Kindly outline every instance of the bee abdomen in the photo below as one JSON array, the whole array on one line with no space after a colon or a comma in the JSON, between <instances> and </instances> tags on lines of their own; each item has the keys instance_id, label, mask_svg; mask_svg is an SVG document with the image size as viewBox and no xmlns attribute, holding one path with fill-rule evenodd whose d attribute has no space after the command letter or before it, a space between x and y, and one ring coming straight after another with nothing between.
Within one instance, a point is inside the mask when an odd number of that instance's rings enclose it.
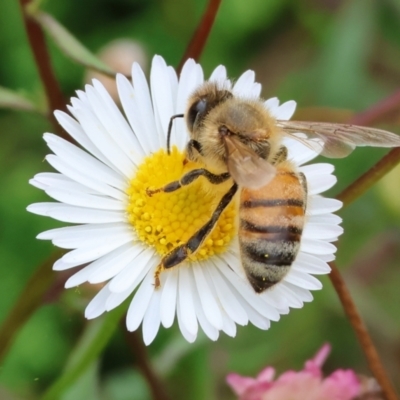
<instances>
[{"instance_id":1,"label":"bee abdomen","mask_svg":"<svg viewBox=\"0 0 400 400\"><path fill-rule=\"evenodd\" d=\"M302 177L292 172L281 171L267 186L257 190L242 189L240 209L239 239L241 251L242 263L248 279L256 292L260 293L280 282L289 271L296 257L299 250L304 221L306 193L306 188L302 181Z\"/></svg>"},{"instance_id":2,"label":"bee abdomen","mask_svg":"<svg viewBox=\"0 0 400 400\"><path fill-rule=\"evenodd\" d=\"M242 261L249 281L257 293L260 293L281 281L285 275L289 272L290 267L295 259L300 246L300 241L283 241L271 242L260 239L247 243L242 243Z\"/></svg>"}]
</instances>

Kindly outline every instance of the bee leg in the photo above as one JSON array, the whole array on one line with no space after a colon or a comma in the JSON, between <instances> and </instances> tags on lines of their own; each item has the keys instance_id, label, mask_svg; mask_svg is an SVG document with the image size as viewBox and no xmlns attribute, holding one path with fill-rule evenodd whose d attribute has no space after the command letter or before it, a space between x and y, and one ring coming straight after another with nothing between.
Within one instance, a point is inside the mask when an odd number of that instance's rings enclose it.
<instances>
[{"instance_id":1,"label":"bee leg","mask_svg":"<svg viewBox=\"0 0 400 400\"><path fill-rule=\"evenodd\" d=\"M197 179L202 176L206 178L210 183L215 184L219 184L224 182L230 178L230 174L228 172L217 175L212 173L205 169L201 168L202 169L195 169L190 171L184 175L182 177L179 181L173 181L161 188L156 189L152 190L148 188L146 190L147 195L151 196L156 193L163 192L169 193L177 190L184 186L188 185Z\"/></svg>"},{"instance_id":2,"label":"bee leg","mask_svg":"<svg viewBox=\"0 0 400 400\"><path fill-rule=\"evenodd\" d=\"M286 160L288 155L288 151L286 147L285 146L281 146L271 162L274 165L278 164Z\"/></svg>"},{"instance_id":3,"label":"bee leg","mask_svg":"<svg viewBox=\"0 0 400 400\"><path fill-rule=\"evenodd\" d=\"M298 173L299 180L303 188L305 194L304 197L304 206L303 204L304 210L306 210L307 204L307 199L308 189L307 182L306 178L304 174L300 172L301 173Z\"/></svg>"},{"instance_id":4,"label":"bee leg","mask_svg":"<svg viewBox=\"0 0 400 400\"><path fill-rule=\"evenodd\" d=\"M201 155L203 155L201 144L197 140L191 139L188 143L186 147L187 158L190 160L195 161L197 157L196 156L195 151Z\"/></svg>"},{"instance_id":5,"label":"bee leg","mask_svg":"<svg viewBox=\"0 0 400 400\"><path fill-rule=\"evenodd\" d=\"M186 260L188 256L196 252L215 226L225 208L228 206L238 189L238 185L234 183L227 193L222 197L214 212L211 217L198 231L193 234L189 240L185 243L176 247L163 258L157 268L154 275L155 281L155 288L160 287L160 275L162 271L173 267L181 263Z\"/></svg>"}]
</instances>

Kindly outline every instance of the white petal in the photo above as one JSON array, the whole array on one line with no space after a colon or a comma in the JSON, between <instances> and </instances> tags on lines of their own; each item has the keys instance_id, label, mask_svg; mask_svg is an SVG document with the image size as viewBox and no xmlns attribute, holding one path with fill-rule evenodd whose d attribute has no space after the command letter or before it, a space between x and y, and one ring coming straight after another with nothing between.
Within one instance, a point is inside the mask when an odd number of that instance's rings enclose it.
<instances>
[{"instance_id":1,"label":"white petal","mask_svg":"<svg viewBox=\"0 0 400 400\"><path fill-rule=\"evenodd\" d=\"M27 207L28 211L36 214L48 216L54 219L65 222L76 223L104 223L125 221L126 218L124 213L120 211L115 211L95 210L81 207L71 206L60 203L35 203Z\"/></svg>"},{"instance_id":2,"label":"white petal","mask_svg":"<svg viewBox=\"0 0 400 400\"><path fill-rule=\"evenodd\" d=\"M143 247L140 245L132 245L132 243L128 243L103 257L100 262L100 260L94 261L98 264L96 270L91 273L88 279L89 283L95 284L100 283L112 278L118 274L130 263L143 251Z\"/></svg>"},{"instance_id":3,"label":"white petal","mask_svg":"<svg viewBox=\"0 0 400 400\"><path fill-rule=\"evenodd\" d=\"M67 204L72 205L83 207L99 209L106 210L125 210L126 206L125 202L118 201L114 199L109 198L102 196L97 196L66 189L61 189L49 188L45 190L46 194L56 200Z\"/></svg>"},{"instance_id":4,"label":"white petal","mask_svg":"<svg viewBox=\"0 0 400 400\"><path fill-rule=\"evenodd\" d=\"M148 265L153 262L157 262L153 248L146 248L143 252L139 253L123 270L111 280L109 288L111 292L116 292L116 293L124 291L135 282L137 278L144 269L148 269Z\"/></svg>"},{"instance_id":5,"label":"white petal","mask_svg":"<svg viewBox=\"0 0 400 400\"><path fill-rule=\"evenodd\" d=\"M296 270L292 268L289 272L284 279L287 282L305 289L312 290L320 290L322 287L322 283L317 279L311 275L308 274L301 271Z\"/></svg>"},{"instance_id":6,"label":"white petal","mask_svg":"<svg viewBox=\"0 0 400 400\"><path fill-rule=\"evenodd\" d=\"M252 307L249 304L244 298L238 297L238 299L242 306L245 310L248 316L250 322L255 326L260 329L265 330L269 329L270 325L270 321L262 315Z\"/></svg>"},{"instance_id":7,"label":"white petal","mask_svg":"<svg viewBox=\"0 0 400 400\"><path fill-rule=\"evenodd\" d=\"M293 269L313 274L325 274L330 273L331 269L327 263L316 256L302 252L299 252L293 265L292 266Z\"/></svg>"},{"instance_id":8,"label":"white petal","mask_svg":"<svg viewBox=\"0 0 400 400\"><path fill-rule=\"evenodd\" d=\"M307 181L308 195L310 196L312 195L321 193L329 189L334 186L337 181L337 178L333 175L325 175L321 174L320 176L314 176L311 180L310 178L309 180L307 176Z\"/></svg>"},{"instance_id":9,"label":"white petal","mask_svg":"<svg viewBox=\"0 0 400 400\"><path fill-rule=\"evenodd\" d=\"M246 325L248 322L248 318L246 313L237 298L234 294L229 288L225 280L221 275L219 271L213 266L207 266L207 269L213 281L217 296L220 303L224 310L230 318L240 325Z\"/></svg>"},{"instance_id":10,"label":"white petal","mask_svg":"<svg viewBox=\"0 0 400 400\"><path fill-rule=\"evenodd\" d=\"M248 303L262 315L269 319L276 321L279 320L280 316L274 307L271 307L267 304L256 294L247 281L242 281L227 265L220 261L221 260L216 259L216 265L220 271L235 288L236 292L242 296Z\"/></svg>"},{"instance_id":11,"label":"white petal","mask_svg":"<svg viewBox=\"0 0 400 400\"><path fill-rule=\"evenodd\" d=\"M99 195L101 193L78 183L72 180L66 176L62 174L56 173L40 173L36 175L30 181L30 183L44 190L51 187L57 189L72 190L81 193L86 193Z\"/></svg>"},{"instance_id":12,"label":"white petal","mask_svg":"<svg viewBox=\"0 0 400 400\"><path fill-rule=\"evenodd\" d=\"M112 241L121 243L126 242L133 242L134 238L133 232L127 224L100 224L100 228L96 231L96 224L84 225L83 226L60 228L56 231L58 233L50 233L53 237L56 236L52 241L57 246L62 248L71 249L98 246L102 246ZM81 227L86 228L87 229L78 229Z\"/></svg>"},{"instance_id":13,"label":"white petal","mask_svg":"<svg viewBox=\"0 0 400 400\"><path fill-rule=\"evenodd\" d=\"M93 319L99 316L105 312L106 311L105 306L106 301L108 297L109 293L107 285L106 284L99 292L91 301L88 305L85 310L85 317L88 319Z\"/></svg>"},{"instance_id":14,"label":"white petal","mask_svg":"<svg viewBox=\"0 0 400 400\"><path fill-rule=\"evenodd\" d=\"M224 312L223 315L223 325L222 329L227 335L231 337L235 337L236 335L236 325Z\"/></svg>"},{"instance_id":15,"label":"white petal","mask_svg":"<svg viewBox=\"0 0 400 400\"><path fill-rule=\"evenodd\" d=\"M191 335L197 335L198 327L193 300L193 290L196 290L192 286L192 282L193 278L191 275L191 271L188 267L179 268L178 298L178 308L181 314L181 323Z\"/></svg>"},{"instance_id":16,"label":"white petal","mask_svg":"<svg viewBox=\"0 0 400 400\"><path fill-rule=\"evenodd\" d=\"M140 67L135 63L132 68L133 78L136 87L133 87L125 76L118 74L116 80L120 99L126 116L141 146L147 154L157 149L158 145L157 135L155 135L156 129L154 119L154 115L148 87L143 73Z\"/></svg>"},{"instance_id":17,"label":"white petal","mask_svg":"<svg viewBox=\"0 0 400 400\"><path fill-rule=\"evenodd\" d=\"M310 215L307 215L307 220L306 220L308 223L323 224L339 225L342 221L342 218L334 214L324 214L320 215L320 214L313 215L314 210L310 210Z\"/></svg>"},{"instance_id":18,"label":"white petal","mask_svg":"<svg viewBox=\"0 0 400 400\"><path fill-rule=\"evenodd\" d=\"M57 110L54 113L55 116L60 125L69 133L72 138L84 148L88 151L99 160L110 167L112 166L107 159L97 148L89 138L84 131L80 124L73 118L64 112Z\"/></svg>"},{"instance_id":19,"label":"white petal","mask_svg":"<svg viewBox=\"0 0 400 400\"><path fill-rule=\"evenodd\" d=\"M165 148L168 126L171 118L174 114L175 104L176 99L173 97L171 83L169 77L169 72L164 60L160 56L155 56L153 59L150 77L151 87L151 91L157 129L160 136L160 141L159 143L160 147Z\"/></svg>"},{"instance_id":20,"label":"white petal","mask_svg":"<svg viewBox=\"0 0 400 400\"><path fill-rule=\"evenodd\" d=\"M107 236L119 231L129 229L126 223L112 223L108 224L90 224L86 225L70 226L60 228L52 229L41 233L36 237L39 239L46 240L61 239L70 240L71 244L75 239L79 244L81 240L86 239L93 234Z\"/></svg>"},{"instance_id":21,"label":"white petal","mask_svg":"<svg viewBox=\"0 0 400 400\"><path fill-rule=\"evenodd\" d=\"M292 100L290 100L280 105L274 114L275 118L279 120L288 120L291 118L295 111L296 107L296 102Z\"/></svg>"},{"instance_id":22,"label":"white petal","mask_svg":"<svg viewBox=\"0 0 400 400\"><path fill-rule=\"evenodd\" d=\"M122 152L120 147L108 133L105 128L92 112L88 109L75 109L74 112L85 132L91 140L113 166L113 167L127 178L131 178L135 169L134 165L130 159Z\"/></svg>"},{"instance_id":23,"label":"white petal","mask_svg":"<svg viewBox=\"0 0 400 400\"><path fill-rule=\"evenodd\" d=\"M89 280L91 275L95 274L98 269L103 265L102 262L102 258L106 258L104 257L103 257L90 264L83 268L68 279L65 284L65 287L68 288L74 287L80 285ZM58 271L62 268L57 268ZM56 270L55 266L52 268Z\"/></svg>"},{"instance_id":24,"label":"white petal","mask_svg":"<svg viewBox=\"0 0 400 400\"><path fill-rule=\"evenodd\" d=\"M336 251L336 247L332 244L325 241L313 239L310 239L303 237L301 241L301 245L300 247L301 251L312 254L319 255L335 253Z\"/></svg>"},{"instance_id":25,"label":"white petal","mask_svg":"<svg viewBox=\"0 0 400 400\"><path fill-rule=\"evenodd\" d=\"M50 154L46 156L46 160L57 170L68 177L72 180L77 182L102 194L107 195L116 199L123 200L125 199L126 195L125 193L100 181L89 174L85 173L88 171L83 171L76 168L79 166L73 166L66 162L62 160L58 157Z\"/></svg>"},{"instance_id":26,"label":"white petal","mask_svg":"<svg viewBox=\"0 0 400 400\"><path fill-rule=\"evenodd\" d=\"M143 339L145 344L148 345L153 341L157 334L160 326L160 306L161 294L159 290L154 290L150 302L143 319L143 323L142 327L143 331Z\"/></svg>"},{"instance_id":27,"label":"white petal","mask_svg":"<svg viewBox=\"0 0 400 400\"><path fill-rule=\"evenodd\" d=\"M336 238L343 233L343 228L339 226L330 224L316 223L312 223L308 223L307 222L303 231L303 237L314 239L325 239Z\"/></svg>"},{"instance_id":28,"label":"white petal","mask_svg":"<svg viewBox=\"0 0 400 400\"><path fill-rule=\"evenodd\" d=\"M118 144L123 154L125 154L130 158L133 163L137 165L141 163L141 159L146 155L140 144L126 120L123 116L113 100L104 87L98 80L94 79L93 84L94 89L92 98L91 99L92 89L90 86L87 92L93 108L95 111L96 115L106 129L109 134Z\"/></svg>"},{"instance_id":29,"label":"white petal","mask_svg":"<svg viewBox=\"0 0 400 400\"><path fill-rule=\"evenodd\" d=\"M218 339L219 335L219 330L217 329L212 325L210 323L206 316L205 317L204 311L199 298L200 294L196 292L193 295L194 304L196 312L197 318L201 328L204 332L211 340L215 341Z\"/></svg>"},{"instance_id":30,"label":"white petal","mask_svg":"<svg viewBox=\"0 0 400 400\"><path fill-rule=\"evenodd\" d=\"M273 116L275 116L276 113L278 108L279 108L279 101L277 97L276 97L268 99L264 103L264 105Z\"/></svg>"},{"instance_id":31,"label":"white petal","mask_svg":"<svg viewBox=\"0 0 400 400\"><path fill-rule=\"evenodd\" d=\"M182 315L181 306L182 306L180 302L178 302L177 305L177 317L179 328L183 336L189 343L193 343L196 339L197 335L197 332L194 334L188 331L184 322Z\"/></svg>"},{"instance_id":32,"label":"white petal","mask_svg":"<svg viewBox=\"0 0 400 400\"><path fill-rule=\"evenodd\" d=\"M286 285L284 280L278 284L274 286L272 290L276 291L278 294L286 299L288 304L291 308L301 308L303 307L303 303L301 299L295 294L293 290Z\"/></svg>"},{"instance_id":33,"label":"white petal","mask_svg":"<svg viewBox=\"0 0 400 400\"><path fill-rule=\"evenodd\" d=\"M62 259L58 259L53 265L52 269L56 271L61 271L76 267L76 266L80 265L79 263L73 264L64 262Z\"/></svg>"},{"instance_id":34,"label":"white petal","mask_svg":"<svg viewBox=\"0 0 400 400\"><path fill-rule=\"evenodd\" d=\"M57 136L52 134L47 133L44 134L44 138L49 148L62 160L68 164L74 166L78 165L81 170L84 170L87 175L119 189L125 191L127 187L127 181L119 174L107 166L76 146Z\"/></svg>"},{"instance_id":35,"label":"white petal","mask_svg":"<svg viewBox=\"0 0 400 400\"><path fill-rule=\"evenodd\" d=\"M129 287L126 291L118 293L116 293L110 292L108 299L107 297L106 306L105 304L106 311L110 311L117 307L121 304L131 295L135 288ZM143 279L144 275L142 278Z\"/></svg>"},{"instance_id":36,"label":"white petal","mask_svg":"<svg viewBox=\"0 0 400 400\"><path fill-rule=\"evenodd\" d=\"M173 268L169 271L167 271L163 274L167 277L162 287L162 291L160 308L161 322L164 327L168 328L172 326L174 320L175 312L177 305L177 299L178 273L178 268Z\"/></svg>"},{"instance_id":37,"label":"white petal","mask_svg":"<svg viewBox=\"0 0 400 400\"><path fill-rule=\"evenodd\" d=\"M309 196L323 192L329 189L336 183L337 179L334 175L331 175L334 169L333 165L324 163L319 163L300 167L299 171L305 173L307 180L308 194Z\"/></svg>"},{"instance_id":38,"label":"white petal","mask_svg":"<svg viewBox=\"0 0 400 400\"><path fill-rule=\"evenodd\" d=\"M110 240L106 243L96 243L91 246L76 249L69 252L62 257L63 261L70 263L81 263L81 264L93 261L114 250L122 246L127 243L130 243L131 239L129 236L122 239L119 238Z\"/></svg>"},{"instance_id":39,"label":"white petal","mask_svg":"<svg viewBox=\"0 0 400 400\"><path fill-rule=\"evenodd\" d=\"M332 254L320 254L316 255L318 258L326 262L330 262L335 260L335 255L331 253Z\"/></svg>"},{"instance_id":40,"label":"white petal","mask_svg":"<svg viewBox=\"0 0 400 400\"><path fill-rule=\"evenodd\" d=\"M283 285L290 289L302 302L310 302L313 300L313 296L311 292L307 289L300 287L294 285L290 283L285 281L284 283L283 281Z\"/></svg>"},{"instance_id":41,"label":"white petal","mask_svg":"<svg viewBox=\"0 0 400 400\"><path fill-rule=\"evenodd\" d=\"M210 76L209 81L212 81L218 83L222 85L224 84L227 78L226 68L224 66L220 65L215 68Z\"/></svg>"},{"instance_id":42,"label":"white petal","mask_svg":"<svg viewBox=\"0 0 400 400\"><path fill-rule=\"evenodd\" d=\"M134 296L132 301L128 309L126 320L127 326L128 331L135 331L138 327L142 321L148 306L151 298L154 291L154 279L152 273L148 273L141 284L139 288Z\"/></svg>"},{"instance_id":43,"label":"white petal","mask_svg":"<svg viewBox=\"0 0 400 400\"><path fill-rule=\"evenodd\" d=\"M213 292L212 283L207 279L207 275L203 272L202 267L197 263L195 263L192 268L197 289L203 309L205 315L208 320L212 326L219 330L222 329L222 317L221 312L219 306L216 301Z\"/></svg>"},{"instance_id":44,"label":"white petal","mask_svg":"<svg viewBox=\"0 0 400 400\"><path fill-rule=\"evenodd\" d=\"M247 70L240 76L233 87L233 93L238 96L248 97L252 97L252 90L251 90L253 86L255 78L255 73L251 70Z\"/></svg>"},{"instance_id":45,"label":"white petal","mask_svg":"<svg viewBox=\"0 0 400 400\"><path fill-rule=\"evenodd\" d=\"M177 96L177 104L175 114L185 113L189 97L194 91L203 81L203 72L200 66L190 59L185 62L180 75ZM182 118L176 118L173 124L175 130L172 132L171 143L176 145L183 150L188 141L188 134L185 120Z\"/></svg>"},{"instance_id":46,"label":"white petal","mask_svg":"<svg viewBox=\"0 0 400 400\"><path fill-rule=\"evenodd\" d=\"M106 306L107 311L112 309L120 305L124 300L130 296L130 295L142 281L151 268L155 265L151 264L150 264L145 268L144 268L133 283L124 291L116 293L114 292L110 292L110 295L107 301Z\"/></svg>"},{"instance_id":47,"label":"white petal","mask_svg":"<svg viewBox=\"0 0 400 400\"><path fill-rule=\"evenodd\" d=\"M308 199L307 209L307 214L311 213L312 215L329 213L334 212L338 210L342 207L343 203L340 201L335 199L327 198L320 196L313 196Z\"/></svg>"}]
</instances>

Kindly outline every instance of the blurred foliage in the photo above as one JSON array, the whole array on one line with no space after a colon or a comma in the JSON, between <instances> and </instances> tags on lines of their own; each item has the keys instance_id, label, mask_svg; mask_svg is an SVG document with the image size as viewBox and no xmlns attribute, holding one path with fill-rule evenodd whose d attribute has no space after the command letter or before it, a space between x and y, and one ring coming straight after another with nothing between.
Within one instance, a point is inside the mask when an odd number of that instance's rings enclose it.
<instances>
[{"instance_id":1,"label":"blurred foliage","mask_svg":"<svg viewBox=\"0 0 400 400\"><path fill-rule=\"evenodd\" d=\"M207 76L216 65L224 63L233 79L247 68L254 69L263 87L263 97L278 96L282 101L293 98L299 102L299 114L315 120L331 115L343 122L354 113L365 109L400 87L400 10L398 0L256 0L250 1L224 0L201 60ZM278 371L298 368L325 342L333 343L333 351L326 368L351 367L362 373L368 373L363 356L328 278L323 276L324 289L314 294L315 301L300 310L293 310L266 333L251 326L239 327L236 339L223 336L215 343L200 336L195 344L187 344L181 337L176 326L167 331L163 329L148 350L155 369L165 381L171 398L210 399L228 399L233 397L223 380L228 371L254 375L267 364L276 366ZM78 290L61 291L56 288L18 333L0 367L0 395L2 399L34 399L61 385L72 363L86 362L78 376L49 398L119 400L152 398L146 383L122 333L98 330L110 316L91 322L84 321L83 309L96 290L84 286ZM345 233L340 240L337 261L346 278L392 378L399 390L400 362L399 267L400 253L400 169L397 168L355 203L341 211ZM47 152L41 134L52 129L42 115L24 111L3 109L0 113L1 138L0 159L2 195L0 199L0 324L23 292L23 288L35 270L54 250L50 244L34 239L39 232L57 226L54 221L28 214L25 209L29 203L46 200L45 194L27 185L34 173L51 169L42 161ZM171 65L177 65L205 8L205 0L85 0L81 2L48 0L40 2L41 9L53 16L85 46L95 53L113 39L130 38L140 44L148 55L161 54ZM29 110L33 104L44 104L44 94L27 40L17 1L2 0L0 7L0 86L7 89L0 96L0 105L9 106L21 96ZM345 160L335 161L338 184L330 194L338 193L375 163L385 151L361 148ZM86 72L83 67L71 61L49 40L53 65L66 98L83 86ZM382 127L399 133L400 111L380 122ZM60 272L57 284L62 285L64 278Z\"/></svg>"}]
</instances>

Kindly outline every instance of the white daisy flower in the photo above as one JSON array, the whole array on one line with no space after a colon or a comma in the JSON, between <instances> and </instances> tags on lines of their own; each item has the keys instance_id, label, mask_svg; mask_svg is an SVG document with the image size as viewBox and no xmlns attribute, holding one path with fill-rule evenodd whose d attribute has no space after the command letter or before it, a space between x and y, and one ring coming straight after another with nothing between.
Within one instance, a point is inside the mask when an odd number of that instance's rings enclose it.
<instances>
[{"instance_id":1,"label":"white daisy flower","mask_svg":"<svg viewBox=\"0 0 400 400\"><path fill-rule=\"evenodd\" d=\"M184 112L188 98L203 81L203 70L192 60L187 61L179 78L160 56L153 58L149 86L138 64L132 66L133 85L122 75L117 76L118 91L125 116L119 110L102 85L96 80L71 99L70 115L60 111L54 112L58 121L80 147L50 133L45 133L44 138L53 153L45 158L59 173L39 173L29 182L59 202L37 203L29 206L28 211L77 225L46 231L38 235L39 239L51 240L56 246L71 250L54 263L54 270L64 270L88 264L68 279L65 286L69 288L88 282L94 284L105 283L103 287L86 308L85 317L91 319L115 308L133 294L126 318L127 330L134 331L142 324L144 342L148 344L153 341L161 325L171 327L176 316L180 330L187 341L194 342L200 327L210 339L217 340L220 330L233 337L236 333L236 325L245 325L250 322L261 329L268 329L271 321L276 321L291 308L298 308L313 299L310 290L321 289L321 283L313 275L330 273L328 262L333 260L336 249L332 243L342 232L341 219L332 213L341 207L340 201L320 197L321 193L334 185L333 166L329 164L302 165L318 154L293 139L285 139L290 158L306 177L308 185L307 216L299 253L284 281L257 295L246 278L241 264L237 237L237 199L225 209L213 231L202 246L188 261L160 274L161 287L155 288L154 275L162 257L178 244L187 241L211 216L223 192L222 185L210 185L201 179L173 193L160 193L151 197L145 192L148 187L160 187L179 178L196 164L191 162L184 163L184 150L189 138L183 119L175 119L172 134L172 150L169 156L165 150L168 125L172 115ZM259 97L262 86L254 81L254 73L248 70L233 84L227 79L225 68L219 65L208 79L219 82L241 97ZM297 103L289 101L280 105L277 98L266 100L265 106L276 119L287 120L292 116Z\"/></svg>"}]
</instances>

